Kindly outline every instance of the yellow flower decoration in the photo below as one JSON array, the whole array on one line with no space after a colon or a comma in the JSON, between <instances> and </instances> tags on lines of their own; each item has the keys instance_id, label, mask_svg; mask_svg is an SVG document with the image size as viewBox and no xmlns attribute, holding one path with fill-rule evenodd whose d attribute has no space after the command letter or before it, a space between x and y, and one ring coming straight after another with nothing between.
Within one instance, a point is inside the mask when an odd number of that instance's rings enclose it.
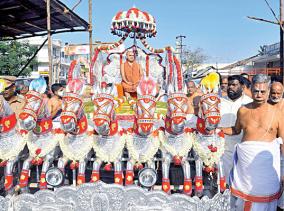
<instances>
[{"instance_id":1,"label":"yellow flower decoration","mask_svg":"<svg viewBox=\"0 0 284 211\"><path fill-rule=\"evenodd\" d=\"M210 73L201 80L201 85L203 88L204 89L208 92L217 92L219 85L219 83L220 79L219 74L218 74L214 72L212 73Z\"/></svg>"},{"instance_id":2,"label":"yellow flower decoration","mask_svg":"<svg viewBox=\"0 0 284 211\"><path fill-rule=\"evenodd\" d=\"M7 86L7 84L5 80L4 79L0 79L0 93L4 91Z\"/></svg>"}]
</instances>

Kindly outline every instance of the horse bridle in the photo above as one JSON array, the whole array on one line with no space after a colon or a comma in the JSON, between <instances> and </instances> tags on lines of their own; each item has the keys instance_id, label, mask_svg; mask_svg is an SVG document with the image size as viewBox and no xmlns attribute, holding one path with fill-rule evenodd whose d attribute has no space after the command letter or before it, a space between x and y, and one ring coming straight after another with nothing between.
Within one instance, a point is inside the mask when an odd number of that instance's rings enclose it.
<instances>
[{"instance_id":1,"label":"horse bridle","mask_svg":"<svg viewBox=\"0 0 284 211\"><path fill-rule=\"evenodd\" d=\"M79 101L80 106L77 112L63 110L61 114L61 117L64 116L70 117L70 121L73 117L76 123L78 120L78 115L79 117L81 113L83 108L83 102L81 98L80 98L78 94L73 93L69 92L66 92L62 99L64 103L68 104L67 105L64 109L68 108L71 105L78 102ZM63 121L64 123L64 120Z\"/></svg>"},{"instance_id":2,"label":"horse bridle","mask_svg":"<svg viewBox=\"0 0 284 211\"><path fill-rule=\"evenodd\" d=\"M43 100L43 99L40 93L32 90L31 90L26 94L25 99L26 97L26 103L23 109L23 112L21 113L32 116L36 121L37 119L37 118L43 108L44 103ZM40 104L39 108L35 111L33 109L29 108L27 108L27 105L29 105L38 100L40 100Z\"/></svg>"},{"instance_id":3,"label":"horse bridle","mask_svg":"<svg viewBox=\"0 0 284 211\"><path fill-rule=\"evenodd\" d=\"M110 124L111 120L111 114L109 114L102 109L111 104L111 111L113 111L114 107L114 100L113 96L110 95L105 93L99 93L101 94L97 94L93 101L94 105L94 106L98 109L94 111L94 115L93 119L102 119L108 121ZM106 100L106 102L105 102L101 105L98 104L98 101L101 102L104 100Z\"/></svg>"},{"instance_id":4,"label":"horse bridle","mask_svg":"<svg viewBox=\"0 0 284 211\"><path fill-rule=\"evenodd\" d=\"M144 120L149 120L154 119L154 114L151 114L150 112L152 108L156 107L156 102L155 97L148 95L142 95L144 96L139 96L138 100L137 101L136 115L138 112L137 113L138 109L138 106L143 111L142 114L143 115L139 115L137 116L138 122L138 123L143 123L143 121ZM144 101L146 104L145 99L147 102L147 100L153 103L151 105L149 108L145 108L141 102L142 101ZM145 118L145 116L150 116L147 118ZM141 120L142 122L139 122Z\"/></svg>"},{"instance_id":5,"label":"horse bridle","mask_svg":"<svg viewBox=\"0 0 284 211\"><path fill-rule=\"evenodd\" d=\"M220 116L220 112L218 104L220 103L220 99L219 98L216 94L212 93L208 93L210 94L203 95L200 99L200 105L204 104L204 103L208 105L209 108L205 110L203 106L201 106L201 114L203 119L205 119L209 117L214 115L216 116ZM210 100L212 101L214 102L210 102Z\"/></svg>"},{"instance_id":6,"label":"horse bridle","mask_svg":"<svg viewBox=\"0 0 284 211\"><path fill-rule=\"evenodd\" d=\"M183 105L187 103L187 98L185 94L181 93L174 93L170 95L168 99L168 105L172 104L173 106L174 104L175 108L172 112L169 105L170 112L171 110L171 118L176 117L186 117L186 110L184 110ZM175 100L179 101L179 103L178 104ZM181 111L178 111L179 110Z\"/></svg>"}]
</instances>

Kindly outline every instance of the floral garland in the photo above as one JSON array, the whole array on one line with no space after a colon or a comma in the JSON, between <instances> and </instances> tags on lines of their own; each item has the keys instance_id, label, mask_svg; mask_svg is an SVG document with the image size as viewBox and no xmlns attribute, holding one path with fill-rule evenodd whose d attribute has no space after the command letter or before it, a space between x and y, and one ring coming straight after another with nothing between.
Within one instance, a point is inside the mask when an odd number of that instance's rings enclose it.
<instances>
[{"instance_id":1,"label":"floral garland","mask_svg":"<svg viewBox=\"0 0 284 211\"><path fill-rule=\"evenodd\" d=\"M44 148L40 148L40 153L36 153L39 148L39 146L33 142L31 138L32 134L32 132L30 132L26 135L25 136L26 140L29 151L31 156L34 157L43 157L45 156L53 150L56 146L60 140L63 140L65 135L63 134L53 134L53 136L52 140L45 140L49 142Z\"/></svg>"},{"instance_id":2,"label":"floral garland","mask_svg":"<svg viewBox=\"0 0 284 211\"><path fill-rule=\"evenodd\" d=\"M1 156L0 155L1 162L7 161L10 160L14 160L19 154L23 149L24 148L26 143L26 140L23 136L22 140L18 141L18 144L11 146L11 149L7 151L4 151L0 150ZM3 141L2 139L1 141Z\"/></svg>"},{"instance_id":3,"label":"floral garland","mask_svg":"<svg viewBox=\"0 0 284 211\"><path fill-rule=\"evenodd\" d=\"M199 134L197 135L196 135L193 141L193 148L205 165L209 167L212 167L219 162L221 157L224 153L225 149L225 139L221 136L218 135L217 141L219 142L217 144L216 141L212 141L213 144L210 144L202 145L200 139L202 136L203 135Z\"/></svg>"},{"instance_id":4,"label":"floral garland","mask_svg":"<svg viewBox=\"0 0 284 211\"><path fill-rule=\"evenodd\" d=\"M164 134L161 135L160 138L162 146L166 149L166 151L170 153L173 156L177 156L181 157L186 156L188 152L189 152L192 147L192 143L194 138L194 135L190 132L184 132L183 134L184 136L182 140L179 141L183 141L183 147L182 149L178 151L172 146L166 142L166 135Z\"/></svg>"},{"instance_id":5,"label":"floral garland","mask_svg":"<svg viewBox=\"0 0 284 211\"><path fill-rule=\"evenodd\" d=\"M73 161L83 161L86 156L90 151L93 146L93 136L91 136L87 135L87 137L84 142L84 145L81 145L80 149L77 150L75 154L74 151L69 148L68 136L64 136L66 137L60 140L59 141L60 147L62 151L64 156Z\"/></svg>"},{"instance_id":6,"label":"floral garland","mask_svg":"<svg viewBox=\"0 0 284 211\"><path fill-rule=\"evenodd\" d=\"M159 130L157 135L156 133L155 135L155 131L148 137L146 138L145 142L149 143L150 145L150 146L145 153L141 155L135 148L134 145L134 140L133 135L129 135L129 137L126 141L126 145L131 159L132 160L135 162L141 163L145 163L151 160L154 156L158 150L160 145L159 136L163 135L162 134L163 132ZM161 132L161 135L160 134Z\"/></svg>"},{"instance_id":7,"label":"floral garland","mask_svg":"<svg viewBox=\"0 0 284 211\"><path fill-rule=\"evenodd\" d=\"M100 136L95 136L94 141L93 148L96 153L96 156L101 160L108 163L113 162L119 157L122 152L123 149L125 145L126 139L130 138L129 137L129 135L124 133L119 137L119 140L115 140L117 145L112 151L108 153L97 144L98 143L97 141L99 137Z\"/></svg>"},{"instance_id":8,"label":"floral garland","mask_svg":"<svg viewBox=\"0 0 284 211\"><path fill-rule=\"evenodd\" d=\"M166 47L160 49L156 49L150 46L145 38L141 37L140 40L141 42L144 46L146 48L153 53L164 53L166 51L173 51L171 52L176 53L175 49L174 48L170 46L166 46Z\"/></svg>"}]
</instances>

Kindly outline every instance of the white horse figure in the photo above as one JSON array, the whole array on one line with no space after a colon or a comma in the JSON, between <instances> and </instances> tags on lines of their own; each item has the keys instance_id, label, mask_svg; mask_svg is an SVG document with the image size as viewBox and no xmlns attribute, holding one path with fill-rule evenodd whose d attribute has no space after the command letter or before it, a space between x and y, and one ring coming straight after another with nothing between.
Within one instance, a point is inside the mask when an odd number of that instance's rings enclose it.
<instances>
[{"instance_id":1,"label":"white horse figure","mask_svg":"<svg viewBox=\"0 0 284 211\"><path fill-rule=\"evenodd\" d=\"M15 163L18 159L18 156L23 149L26 143L23 137L18 133L17 128L17 121L16 116L9 104L3 97L2 93L5 89L6 85L5 81L0 79L0 166L5 167L5 190L8 194L12 191L14 178L13 173L13 168Z\"/></svg>"},{"instance_id":2,"label":"white horse figure","mask_svg":"<svg viewBox=\"0 0 284 211\"><path fill-rule=\"evenodd\" d=\"M78 168L77 184L79 185L85 182L85 174L86 164L92 149L93 143L93 139L92 134L89 134L88 129L88 122L83 109L83 100L81 95L84 91L85 82L79 78L69 81L66 88L66 92L63 97L62 107L62 111L60 119L62 128L67 134L64 139L60 140L60 147L63 153L63 157L59 159L58 164L58 168L64 172L65 165L66 165L68 160L72 161L70 167L73 171L73 183L76 183L75 176L76 168Z\"/></svg>"},{"instance_id":3,"label":"white horse figure","mask_svg":"<svg viewBox=\"0 0 284 211\"><path fill-rule=\"evenodd\" d=\"M166 193L170 193L170 183L169 176L170 164L172 160L176 166L181 165L183 169L184 177L183 189L183 193L187 195L192 195L192 185L191 172L190 165L187 158L188 154L192 147L192 141L193 137L191 128L186 128L186 115L188 108L188 99L186 95L186 88L184 85L182 72L180 62L176 57L170 50L167 55L166 63L168 91L167 107L167 112L165 120L165 136L161 141L163 157L162 170L163 175L162 182L162 188Z\"/></svg>"},{"instance_id":4,"label":"white horse figure","mask_svg":"<svg viewBox=\"0 0 284 211\"><path fill-rule=\"evenodd\" d=\"M26 136L27 141L27 145L29 149L29 156L24 162L20 178L19 185L23 192L27 191L28 185L29 172L31 165L36 165L38 166L42 164L42 169L39 182L40 186L40 189L47 189L47 184L45 178L46 172L53 161L58 151L56 147L58 144L58 139L60 138L53 134L53 127L51 115L48 109L47 103L47 99L44 99L42 94L45 92L47 86L45 81L42 77L38 79L34 79L30 84L29 91L25 96L26 100L26 104L23 109L23 110L19 116L19 121L22 128L29 132Z\"/></svg>"},{"instance_id":5,"label":"white horse figure","mask_svg":"<svg viewBox=\"0 0 284 211\"><path fill-rule=\"evenodd\" d=\"M219 81L219 76L215 73L210 73L209 75L203 78L201 82L203 94L200 99L199 106L199 113L196 125L196 134L195 138L193 142L193 149L196 154L195 159L196 166L195 187L195 194L199 196L203 195L204 186L203 175L203 171L207 173L210 177L215 178L215 176L218 178L216 183L219 183L218 189L221 192L225 191L226 187L226 183L223 166L222 160L220 159L224 152L225 143L224 136L223 132L218 129L217 128L221 118L220 113L220 99L218 95ZM208 193L212 194L212 189Z\"/></svg>"},{"instance_id":6,"label":"white horse figure","mask_svg":"<svg viewBox=\"0 0 284 211\"><path fill-rule=\"evenodd\" d=\"M154 114L156 109L156 101L155 97L157 93L156 85L155 81L151 78L145 77L140 82L137 89L138 97L137 101L135 105L135 117L133 130L133 134L129 134L129 138L127 138L126 144L129 154L130 159L127 163L126 175L125 182L126 185L132 185L134 175L133 168L136 167L140 168L143 167L142 163L146 163L149 168L155 169L155 164L153 160L154 156L157 152L160 146L159 133L164 133L156 127Z\"/></svg>"},{"instance_id":7,"label":"white horse figure","mask_svg":"<svg viewBox=\"0 0 284 211\"><path fill-rule=\"evenodd\" d=\"M163 176L162 183L162 188L166 193L170 193L170 186L169 173L171 160L177 166L181 165L183 169L184 177L184 181L183 190L184 194L191 195L192 191L192 183L190 165L187 160L188 154L192 147L192 131L190 128L186 128L186 112L188 108L187 97L183 92L174 91L172 87L169 90L168 102L167 100L168 107L166 116L165 121L165 134L163 139L161 139L161 147L163 155L162 172Z\"/></svg>"},{"instance_id":8,"label":"white horse figure","mask_svg":"<svg viewBox=\"0 0 284 211\"><path fill-rule=\"evenodd\" d=\"M126 135L119 130L118 126L118 122L115 115L115 108L117 105L117 101L113 98L116 96L116 92L115 87L113 83L107 83L104 81L94 86L94 96L93 100L94 106L94 119L93 117L95 134L94 146L94 150L96 153L96 159L93 164L93 169L91 179L92 182L97 182L100 178L100 174L99 172L102 162L107 163L104 167L105 170L111 170L112 166L111 162L114 163L114 182L117 184L123 184L123 176L121 160L123 149L125 145L125 139Z\"/></svg>"}]
</instances>

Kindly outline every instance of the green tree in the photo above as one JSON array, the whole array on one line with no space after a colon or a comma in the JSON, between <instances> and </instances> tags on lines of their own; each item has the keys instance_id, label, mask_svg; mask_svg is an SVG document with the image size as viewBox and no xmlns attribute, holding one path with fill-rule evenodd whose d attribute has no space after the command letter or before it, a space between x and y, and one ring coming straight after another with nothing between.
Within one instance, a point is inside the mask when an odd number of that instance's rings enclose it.
<instances>
[{"instance_id":1,"label":"green tree","mask_svg":"<svg viewBox=\"0 0 284 211\"><path fill-rule=\"evenodd\" d=\"M208 58L205 54L203 50L204 49L199 48L192 50L189 48L188 48L184 50L183 55L183 65L188 69L192 69L196 68L206 61Z\"/></svg>"},{"instance_id":2,"label":"green tree","mask_svg":"<svg viewBox=\"0 0 284 211\"><path fill-rule=\"evenodd\" d=\"M18 75L20 71L25 65L35 52L38 49L34 46L31 46L28 42L8 41L0 41L0 75L11 75L16 76ZM25 69L21 74L23 76L29 75L29 74L32 70L32 66L37 64L37 62L34 58L32 61Z\"/></svg>"}]
</instances>

